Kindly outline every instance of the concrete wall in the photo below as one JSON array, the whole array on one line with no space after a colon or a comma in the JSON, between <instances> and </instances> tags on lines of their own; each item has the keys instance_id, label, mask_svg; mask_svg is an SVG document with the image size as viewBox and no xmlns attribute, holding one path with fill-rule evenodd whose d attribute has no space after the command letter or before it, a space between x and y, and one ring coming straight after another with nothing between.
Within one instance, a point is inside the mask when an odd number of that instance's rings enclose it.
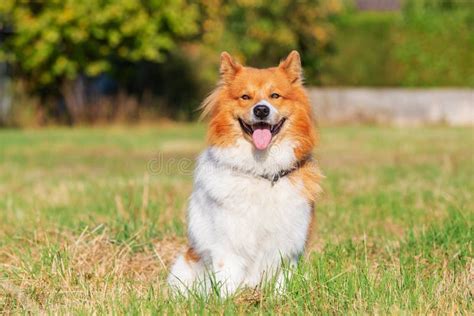
<instances>
[{"instance_id":1,"label":"concrete wall","mask_svg":"<svg viewBox=\"0 0 474 316\"><path fill-rule=\"evenodd\" d=\"M400 125L437 124L442 123L452 125L474 125L474 89L406 89L342 88L309 88L309 95L318 117L319 121L332 123L363 122L386 123Z\"/></svg>"}]
</instances>

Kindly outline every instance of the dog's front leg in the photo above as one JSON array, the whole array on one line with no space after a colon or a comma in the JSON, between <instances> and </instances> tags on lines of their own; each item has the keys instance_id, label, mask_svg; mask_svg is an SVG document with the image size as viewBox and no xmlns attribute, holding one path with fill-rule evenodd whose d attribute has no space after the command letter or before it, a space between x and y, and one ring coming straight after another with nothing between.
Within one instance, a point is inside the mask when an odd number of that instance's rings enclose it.
<instances>
[{"instance_id":1,"label":"dog's front leg","mask_svg":"<svg viewBox=\"0 0 474 316\"><path fill-rule=\"evenodd\" d=\"M244 277L245 269L243 258L229 251L219 250L220 251L215 251L213 256L212 261L213 270L217 288L222 296L226 297L233 294L239 287L242 283Z\"/></svg>"},{"instance_id":2,"label":"dog's front leg","mask_svg":"<svg viewBox=\"0 0 474 316\"><path fill-rule=\"evenodd\" d=\"M280 266L276 275L275 284L275 293L280 295L285 293L284 292L287 290L287 286L290 279L291 279L294 272L297 266L297 257L293 257L293 258L289 260Z\"/></svg>"}]
</instances>

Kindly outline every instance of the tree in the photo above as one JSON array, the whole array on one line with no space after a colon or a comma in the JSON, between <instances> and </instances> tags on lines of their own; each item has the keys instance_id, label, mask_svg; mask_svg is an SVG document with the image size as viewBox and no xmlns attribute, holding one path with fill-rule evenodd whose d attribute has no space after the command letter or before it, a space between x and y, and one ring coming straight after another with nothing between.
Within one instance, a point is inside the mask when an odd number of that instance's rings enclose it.
<instances>
[{"instance_id":1,"label":"tree","mask_svg":"<svg viewBox=\"0 0 474 316\"><path fill-rule=\"evenodd\" d=\"M305 76L311 83L319 83L320 57L325 54L329 53L332 33L331 18L342 10L342 2L338 0L266 0L252 1L244 0L234 1L212 0L204 0L200 2L202 33L202 46L205 53L210 50L207 54L213 54L217 51L228 50L243 61L250 65L267 66L273 65L292 50L296 49L301 53L305 69Z\"/></svg>"},{"instance_id":2,"label":"tree","mask_svg":"<svg viewBox=\"0 0 474 316\"><path fill-rule=\"evenodd\" d=\"M9 24L15 32L0 47L0 60L6 60L14 65L16 74L22 78L26 78L31 91L37 92L48 87L49 92L57 90L65 99L69 114L73 120L80 120L84 112L84 102L78 97L76 81L80 75L94 76L106 72L113 71L117 61L128 61L133 62L144 60L159 62L164 60L166 52L174 48L178 41L196 33L197 29L197 7L184 0L152 0L148 1L132 0L54 0L41 2L31 1L1 0L0 5L0 24Z\"/></svg>"}]
</instances>

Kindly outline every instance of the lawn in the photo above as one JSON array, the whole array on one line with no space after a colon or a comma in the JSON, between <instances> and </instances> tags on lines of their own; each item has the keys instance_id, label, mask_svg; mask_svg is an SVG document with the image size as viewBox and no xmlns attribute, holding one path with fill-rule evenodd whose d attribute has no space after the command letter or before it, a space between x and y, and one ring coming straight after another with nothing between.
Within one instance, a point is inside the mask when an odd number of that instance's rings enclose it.
<instances>
[{"instance_id":1,"label":"lawn","mask_svg":"<svg viewBox=\"0 0 474 316\"><path fill-rule=\"evenodd\" d=\"M315 153L326 176L323 183L324 193L316 208L317 224L309 253L303 258L284 295L278 296L269 291L246 290L226 300L215 297L169 298L165 281L167 270L175 255L185 244L185 213L188 196L192 189L192 167L195 157L204 146L204 125L168 125L160 127L127 127L27 130L0 130L0 313L97 313L166 314L237 313L398 314L402 313L431 314L473 313L474 277L473 241L474 197L474 129L465 128L432 127L420 128L354 127L321 127L321 145Z\"/></svg>"}]
</instances>

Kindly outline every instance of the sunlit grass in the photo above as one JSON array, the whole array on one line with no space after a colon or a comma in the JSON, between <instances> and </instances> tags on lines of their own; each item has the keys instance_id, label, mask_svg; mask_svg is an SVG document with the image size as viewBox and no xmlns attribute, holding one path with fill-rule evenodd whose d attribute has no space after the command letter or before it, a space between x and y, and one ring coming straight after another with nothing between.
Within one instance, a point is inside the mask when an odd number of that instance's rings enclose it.
<instances>
[{"instance_id":1,"label":"sunlit grass","mask_svg":"<svg viewBox=\"0 0 474 316\"><path fill-rule=\"evenodd\" d=\"M170 299L165 282L167 268L185 241L185 211L188 197L192 189L192 161L204 146L204 125L177 125L162 127L53 129L16 131L0 131L0 312L113 313L146 313L155 312L180 313L228 312L239 313L393 313L413 312L421 314L472 313L473 276L474 134L473 129L440 127L424 128L341 127L322 128L322 142L316 154L326 177L323 184L325 192L317 206L317 225L310 253L303 258L284 295L279 296L270 291L246 290L225 301L216 296Z\"/></svg>"}]
</instances>

